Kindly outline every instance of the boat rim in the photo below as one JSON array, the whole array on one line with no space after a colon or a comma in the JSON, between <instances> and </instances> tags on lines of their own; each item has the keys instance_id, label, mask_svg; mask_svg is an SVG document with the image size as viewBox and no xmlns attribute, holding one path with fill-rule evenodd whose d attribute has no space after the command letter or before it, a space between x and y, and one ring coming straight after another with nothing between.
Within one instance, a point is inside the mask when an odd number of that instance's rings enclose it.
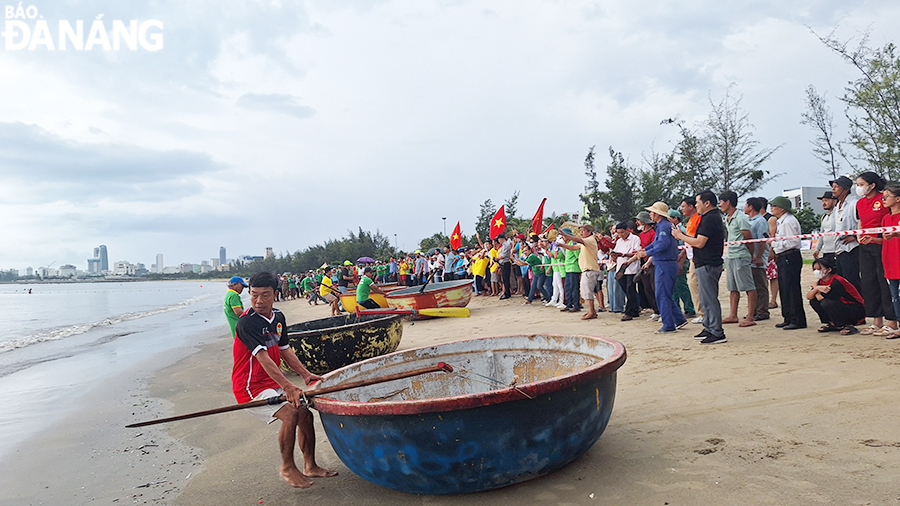
<instances>
[{"instance_id":1,"label":"boat rim","mask_svg":"<svg viewBox=\"0 0 900 506\"><path fill-rule=\"evenodd\" d=\"M299 331L292 331L291 327L297 325L305 324L318 321L349 316L353 316L355 313L349 313L346 315L342 315L303 321L288 325L287 329L289 334L289 338L305 337L311 335L319 335L337 330L347 330L362 326L370 325L385 320L389 320L393 319L400 320L404 315L398 314L376 315L362 315L365 316L374 316L376 317L366 321L350 323L343 325L336 326L319 329L314 329Z\"/></svg>"},{"instance_id":2,"label":"boat rim","mask_svg":"<svg viewBox=\"0 0 900 506\"><path fill-rule=\"evenodd\" d=\"M596 378L616 372L625 362L627 355L624 345L618 341L605 337L577 334L558 334L536 333L534 334L518 334L467 339L419 347L395 352L355 363L328 373L324 377L325 381L346 369L396 355L463 342L515 337L582 338L599 340L613 346L613 350L609 357L597 363L573 372L538 381L483 392L421 400L368 402L339 400L327 397L316 397L313 401L314 407L321 413L337 415L409 415L445 412L479 407L532 398L579 385Z\"/></svg>"},{"instance_id":3,"label":"boat rim","mask_svg":"<svg viewBox=\"0 0 900 506\"><path fill-rule=\"evenodd\" d=\"M405 298L410 296L430 294L443 290L445 290L457 288L472 284L472 280L466 279L462 280L458 280L441 282L429 283L430 286L426 286L424 292L419 292L422 286L414 286L390 291L385 294L386 299L395 298ZM448 286L443 286L432 289L432 288L444 283L448 283Z\"/></svg>"}]
</instances>

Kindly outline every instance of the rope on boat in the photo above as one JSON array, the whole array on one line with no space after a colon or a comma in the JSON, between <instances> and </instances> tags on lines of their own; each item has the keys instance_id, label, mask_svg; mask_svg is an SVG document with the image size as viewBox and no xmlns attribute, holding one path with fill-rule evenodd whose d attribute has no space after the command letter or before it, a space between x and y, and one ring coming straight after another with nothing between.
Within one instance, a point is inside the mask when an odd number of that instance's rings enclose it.
<instances>
[{"instance_id":1,"label":"rope on boat","mask_svg":"<svg viewBox=\"0 0 900 506\"><path fill-rule=\"evenodd\" d=\"M459 366L454 366L454 372L466 377L470 381L476 382L490 386L499 386L505 388L511 387L524 396L529 399L533 399L533 397L519 388L515 383L508 385L494 378L474 372ZM489 381L483 381L469 377L467 375L474 375Z\"/></svg>"}]
</instances>

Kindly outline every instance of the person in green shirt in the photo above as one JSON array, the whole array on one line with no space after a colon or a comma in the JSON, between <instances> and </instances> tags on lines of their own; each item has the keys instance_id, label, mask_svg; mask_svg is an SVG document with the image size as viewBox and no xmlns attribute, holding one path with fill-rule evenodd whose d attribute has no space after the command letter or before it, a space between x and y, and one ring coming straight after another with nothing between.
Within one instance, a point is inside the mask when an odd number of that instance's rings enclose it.
<instances>
[{"instance_id":1,"label":"person in green shirt","mask_svg":"<svg viewBox=\"0 0 900 506\"><path fill-rule=\"evenodd\" d=\"M228 285L229 288L224 299L224 312L231 331L231 337L235 338L235 327L239 318L244 312L242 301L240 295L244 288L248 286L244 279L239 276L234 276L229 280Z\"/></svg>"},{"instance_id":2,"label":"person in green shirt","mask_svg":"<svg viewBox=\"0 0 900 506\"><path fill-rule=\"evenodd\" d=\"M381 307L375 301L370 298L370 293L373 291L380 294L385 294L374 282L372 278L373 274L373 270L370 266L365 268L356 289L356 297L357 305L369 309L377 309Z\"/></svg>"},{"instance_id":3,"label":"person in green shirt","mask_svg":"<svg viewBox=\"0 0 900 506\"><path fill-rule=\"evenodd\" d=\"M580 285L581 271L578 260L580 252L580 246L573 249L566 248L577 245L574 241L568 241L560 245L564 250L565 254L564 267L566 274L564 280L565 308L560 311L580 312L582 309L580 298ZM562 230L565 234L572 235L572 230L565 226Z\"/></svg>"}]
</instances>

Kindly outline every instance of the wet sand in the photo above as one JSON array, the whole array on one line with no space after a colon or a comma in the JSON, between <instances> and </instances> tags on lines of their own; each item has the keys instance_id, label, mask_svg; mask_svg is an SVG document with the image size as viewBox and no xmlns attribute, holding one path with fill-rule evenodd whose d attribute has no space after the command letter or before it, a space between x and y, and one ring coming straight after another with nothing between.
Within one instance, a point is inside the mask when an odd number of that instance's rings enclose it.
<instances>
[{"instance_id":1,"label":"wet sand","mask_svg":"<svg viewBox=\"0 0 900 506\"><path fill-rule=\"evenodd\" d=\"M563 469L536 480L490 492L457 497L415 496L382 488L356 477L339 462L317 421L319 463L340 470L340 477L316 480L312 489L294 490L282 482L277 473L276 425L265 426L246 413L234 413L168 425L169 435L203 451L203 462L175 503L189 505L248 504L517 504L534 500L553 505L601 503L637 505L748 504L885 504L900 501L896 475L900 462L900 387L900 342L871 337L816 333L817 317L808 310L809 329L787 332L773 327L781 318L777 308L771 320L749 328L727 325L728 344L701 345L692 337L701 327L693 324L675 334L653 335L658 325L644 319L621 323L617 315L602 313L597 321L581 322L578 316L538 305L524 307L518 297L505 301L478 296L471 302L472 317L435 319L405 325L401 349L471 337L540 332L593 334L621 340L628 350L628 360L619 372L616 403L607 431L586 455ZM156 375L149 392L172 403L174 413L230 404L230 343L216 342ZM279 303L291 322L328 316L327 306L310 307L304 302Z\"/></svg>"}]
</instances>

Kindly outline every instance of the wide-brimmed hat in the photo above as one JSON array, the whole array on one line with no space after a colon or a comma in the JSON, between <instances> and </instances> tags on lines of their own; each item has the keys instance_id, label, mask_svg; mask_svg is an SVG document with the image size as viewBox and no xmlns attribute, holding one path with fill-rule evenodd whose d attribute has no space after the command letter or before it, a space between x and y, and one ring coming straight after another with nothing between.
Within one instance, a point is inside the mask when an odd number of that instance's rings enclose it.
<instances>
[{"instance_id":1,"label":"wide-brimmed hat","mask_svg":"<svg viewBox=\"0 0 900 506\"><path fill-rule=\"evenodd\" d=\"M652 206L645 208L645 210L655 213L661 216L668 216L669 212L669 206L665 203L660 201L656 201Z\"/></svg>"},{"instance_id":2,"label":"wide-brimmed hat","mask_svg":"<svg viewBox=\"0 0 900 506\"><path fill-rule=\"evenodd\" d=\"M635 218L635 219L643 223L647 224L652 222L652 220L648 212L646 211L640 211Z\"/></svg>"},{"instance_id":3,"label":"wide-brimmed hat","mask_svg":"<svg viewBox=\"0 0 900 506\"><path fill-rule=\"evenodd\" d=\"M791 201L787 198L783 196L777 196L769 201L770 206L775 206L783 209L786 211L792 211L792 206Z\"/></svg>"}]
</instances>

